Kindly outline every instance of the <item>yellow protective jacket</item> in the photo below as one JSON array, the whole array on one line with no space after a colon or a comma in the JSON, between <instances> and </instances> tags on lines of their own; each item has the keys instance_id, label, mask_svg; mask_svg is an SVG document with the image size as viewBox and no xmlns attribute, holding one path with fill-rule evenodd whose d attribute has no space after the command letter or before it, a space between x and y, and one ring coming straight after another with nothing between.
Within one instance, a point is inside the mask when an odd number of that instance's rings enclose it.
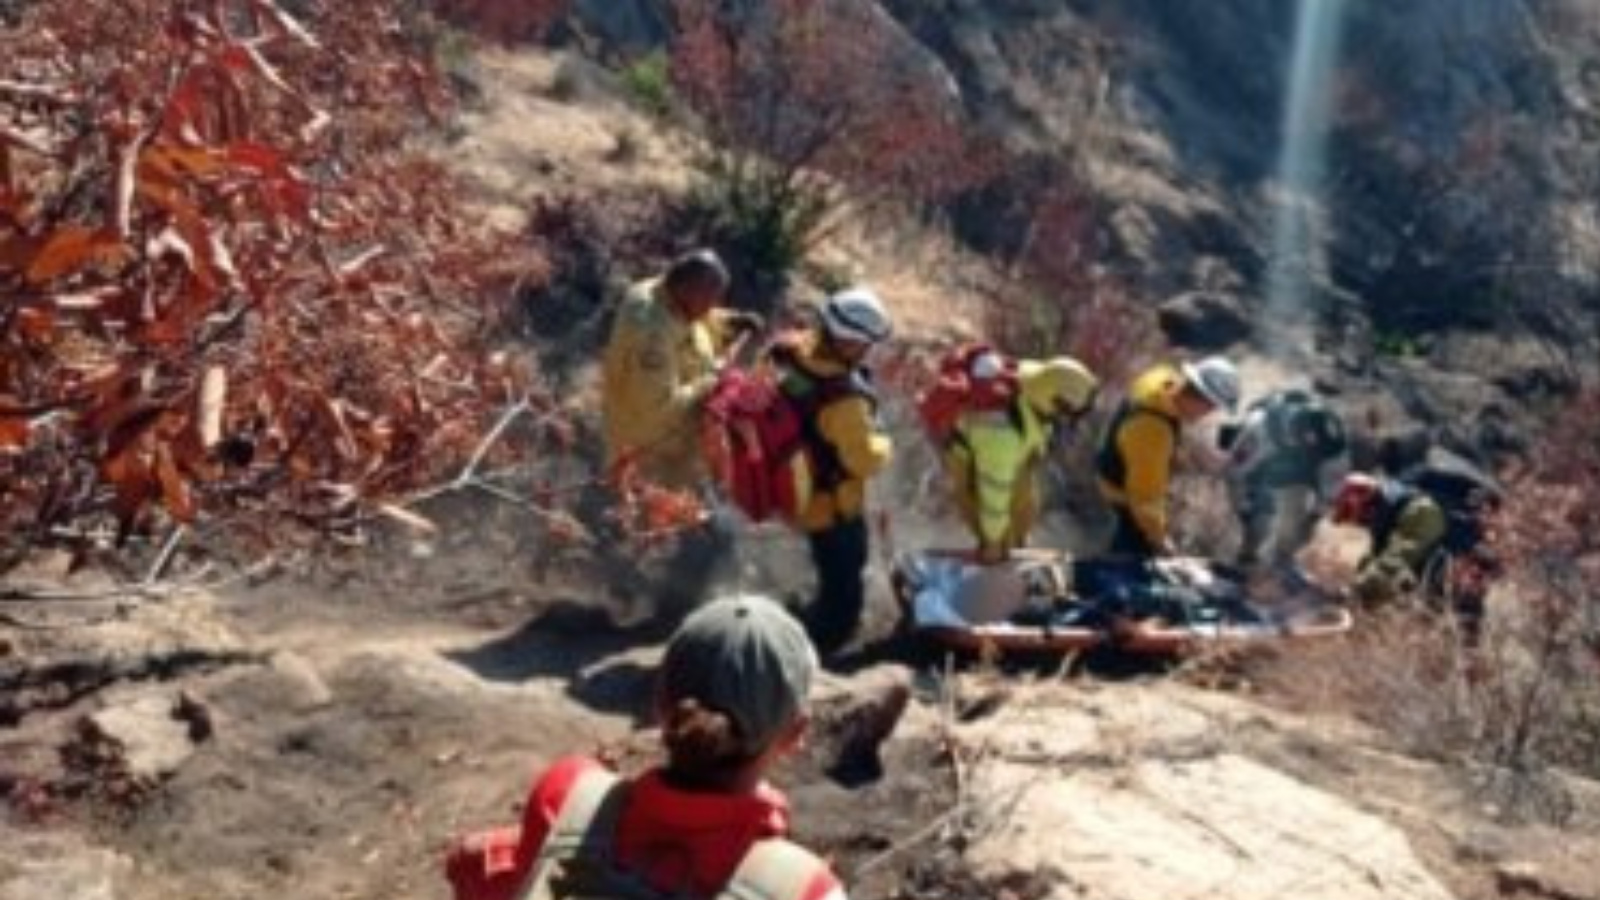
<instances>
[{"instance_id":1,"label":"yellow protective jacket","mask_svg":"<svg viewBox=\"0 0 1600 900\"><path fill-rule=\"evenodd\" d=\"M704 466L700 450L698 412L700 403L714 384L725 332L723 311L715 310L706 319L687 323L670 309L659 277L634 284L618 310L602 362L602 403L608 467L627 455L637 460L642 476L667 486L688 488L703 476Z\"/></svg>"},{"instance_id":2,"label":"yellow protective jacket","mask_svg":"<svg viewBox=\"0 0 1600 900\"><path fill-rule=\"evenodd\" d=\"M1426 569L1441 550L1448 528L1447 516L1439 504L1427 496L1414 495L1404 499L1400 507L1379 515L1383 523L1374 529L1372 550L1358 565L1353 591L1359 599L1374 603L1388 602L1423 586Z\"/></svg>"},{"instance_id":3,"label":"yellow protective jacket","mask_svg":"<svg viewBox=\"0 0 1600 900\"><path fill-rule=\"evenodd\" d=\"M1164 546L1168 534L1167 494L1181 430L1175 402L1185 383L1178 368L1160 364L1137 377L1122 407L1115 416L1102 441L1097 464L1100 490L1109 503L1125 508L1151 546Z\"/></svg>"},{"instance_id":4,"label":"yellow protective jacket","mask_svg":"<svg viewBox=\"0 0 1600 900\"><path fill-rule=\"evenodd\" d=\"M1048 431L1030 405L1020 400L1006 409L963 412L942 455L963 519L984 549L1008 550L1024 545L1037 517L1037 476L1048 445Z\"/></svg>"},{"instance_id":5,"label":"yellow protective jacket","mask_svg":"<svg viewBox=\"0 0 1600 900\"><path fill-rule=\"evenodd\" d=\"M867 480L888 468L894 450L890 437L880 426L876 412L876 400L870 393L851 391L826 402L814 414L815 438L826 445L813 449L822 459L823 478L796 523L807 533L827 530L837 523L864 515ZM855 377L848 367L827 353L815 333L789 345L775 359L786 385L793 386L791 379L816 381Z\"/></svg>"}]
</instances>

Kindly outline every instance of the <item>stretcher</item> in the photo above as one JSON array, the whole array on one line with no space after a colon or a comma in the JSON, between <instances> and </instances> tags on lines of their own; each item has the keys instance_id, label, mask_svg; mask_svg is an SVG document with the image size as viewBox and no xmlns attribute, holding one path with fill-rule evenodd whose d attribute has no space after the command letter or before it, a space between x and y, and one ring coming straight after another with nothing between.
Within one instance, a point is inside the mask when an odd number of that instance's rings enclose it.
<instances>
[{"instance_id":1,"label":"stretcher","mask_svg":"<svg viewBox=\"0 0 1600 900\"><path fill-rule=\"evenodd\" d=\"M1201 557L1158 560L1074 559L1058 551L1031 549L1018 551L1004 564L980 565L966 552L936 549L900 555L892 566L891 581L904 618L913 632L954 650L1061 655L1106 646L1132 654L1179 655L1201 649L1332 637L1350 631L1350 613L1338 605L1304 597L1258 602L1250 600L1241 574Z\"/></svg>"}]
</instances>

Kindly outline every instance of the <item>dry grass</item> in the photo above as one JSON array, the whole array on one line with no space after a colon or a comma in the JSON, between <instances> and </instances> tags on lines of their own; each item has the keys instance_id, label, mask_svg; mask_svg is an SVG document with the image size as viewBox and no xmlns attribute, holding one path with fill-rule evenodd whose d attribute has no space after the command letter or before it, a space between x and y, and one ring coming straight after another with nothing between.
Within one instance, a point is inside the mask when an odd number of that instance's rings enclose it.
<instances>
[{"instance_id":1,"label":"dry grass","mask_svg":"<svg viewBox=\"0 0 1600 900\"><path fill-rule=\"evenodd\" d=\"M1576 619L1551 616L1504 593L1480 647L1468 649L1451 619L1410 607L1367 612L1349 639L1302 647L1267 664L1259 678L1269 698L1290 709L1353 717L1374 727L1404 753L1462 766L1463 778L1495 793L1494 802L1510 815L1536 814L1559 819L1564 805L1548 774L1553 767L1592 777L1600 775L1600 665L1583 650Z\"/></svg>"}]
</instances>

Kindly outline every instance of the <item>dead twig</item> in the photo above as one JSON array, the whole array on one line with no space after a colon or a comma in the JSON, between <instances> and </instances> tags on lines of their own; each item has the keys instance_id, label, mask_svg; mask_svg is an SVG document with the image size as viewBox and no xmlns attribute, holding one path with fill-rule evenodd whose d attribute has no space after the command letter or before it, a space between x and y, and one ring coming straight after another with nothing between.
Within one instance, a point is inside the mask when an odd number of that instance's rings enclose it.
<instances>
[{"instance_id":1,"label":"dead twig","mask_svg":"<svg viewBox=\"0 0 1600 900\"><path fill-rule=\"evenodd\" d=\"M941 831L967 813L968 809L965 801L958 801L952 808L937 816L921 828L858 865L852 872L849 881L856 881L885 864L897 856L936 837Z\"/></svg>"},{"instance_id":2,"label":"dead twig","mask_svg":"<svg viewBox=\"0 0 1600 900\"><path fill-rule=\"evenodd\" d=\"M187 526L179 524L173 530L165 542L140 585L147 586L154 585L161 577L171 560L179 544L188 531Z\"/></svg>"},{"instance_id":3,"label":"dead twig","mask_svg":"<svg viewBox=\"0 0 1600 900\"><path fill-rule=\"evenodd\" d=\"M0 123L0 142L46 157L56 157L59 151L45 139L13 127L8 124Z\"/></svg>"},{"instance_id":4,"label":"dead twig","mask_svg":"<svg viewBox=\"0 0 1600 900\"><path fill-rule=\"evenodd\" d=\"M55 106L66 106L76 103L79 99L70 88L64 86L0 79L0 96L26 102L39 103Z\"/></svg>"},{"instance_id":5,"label":"dead twig","mask_svg":"<svg viewBox=\"0 0 1600 900\"><path fill-rule=\"evenodd\" d=\"M46 632L70 630L94 627L122 616L122 607L118 608L110 612L92 616L73 619L69 621L55 621L45 622L33 621L8 613L0 612L0 623L17 630L31 632Z\"/></svg>"},{"instance_id":6,"label":"dead twig","mask_svg":"<svg viewBox=\"0 0 1600 900\"><path fill-rule=\"evenodd\" d=\"M97 590L73 591L32 590L25 588L10 588L0 589L0 602L19 603L88 603L135 599L158 599L174 593L176 586L165 584L142 585L138 584L123 584Z\"/></svg>"},{"instance_id":7,"label":"dead twig","mask_svg":"<svg viewBox=\"0 0 1600 900\"><path fill-rule=\"evenodd\" d=\"M525 396L505 410L500 419L480 443L455 481L457 487L463 487L476 479L477 470L488 453L499 440L514 421L532 408L529 399Z\"/></svg>"},{"instance_id":8,"label":"dead twig","mask_svg":"<svg viewBox=\"0 0 1600 900\"><path fill-rule=\"evenodd\" d=\"M446 494L467 490L475 490L527 511L565 533L571 538L586 543L594 542L569 514L547 508L488 480L504 473L505 469L480 476L478 471L493 448L516 420L534 409L531 399L525 396L504 410L496 423L486 434L459 474L447 482L416 492L403 501L386 505L389 511L383 514L396 519L395 513L408 511L413 507ZM553 411L536 420L535 428L556 420L561 412ZM579 490L593 482L586 481L579 485L570 486L571 491Z\"/></svg>"}]
</instances>

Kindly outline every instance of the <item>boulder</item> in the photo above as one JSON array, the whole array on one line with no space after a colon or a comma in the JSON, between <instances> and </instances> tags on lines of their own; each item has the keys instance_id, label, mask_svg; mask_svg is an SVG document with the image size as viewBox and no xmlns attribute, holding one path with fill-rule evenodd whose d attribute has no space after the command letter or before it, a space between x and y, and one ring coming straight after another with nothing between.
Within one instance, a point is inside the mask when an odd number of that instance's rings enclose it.
<instances>
[{"instance_id":1,"label":"boulder","mask_svg":"<svg viewBox=\"0 0 1600 900\"><path fill-rule=\"evenodd\" d=\"M961 745L985 747L970 773L969 795L975 804L976 831L965 857L984 884L1003 885L1029 873L1052 873L1049 892L1029 896L1105 900L1179 896L1314 900L1362 900L1397 897L1445 900L1452 895L1431 876L1398 828L1343 799L1242 754L1229 743L1238 723L1210 708L1211 698L1186 699L1177 691L1164 696L1118 689L1073 692L1063 688L1009 704L995 715L956 733Z\"/></svg>"},{"instance_id":2,"label":"boulder","mask_svg":"<svg viewBox=\"0 0 1600 900\"><path fill-rule=\"evenodd\" d=\"M281 697L293 709L304 712L328 706L333 700L333 693L313 664L302 655L287 650L273 654L269 662L269 670L282 691Z\"/></svg>"},{"instance_id":3,"label":"boulder","mask_svg":"<svg viewBox=\"0 0 1600 900\"><path fill-rule=\"evenodd\" d=\"M824 768L830 777L847 787L877 780L884 772L879 748L890 738L906 711L912 696L910 672L901 666L883 665L859 673L847 679L825 676L813 704L816 742L825 752Z\"/></svg>"},{"instance_id":4,"label":"boulder","mask_svg":"<svg viewBox=\"0 0 1600 900\"><path fill-rule=\"evenodd\" d=\"M1158 310L1158 322L1162 330L1173 344L1200 350L1217 350L1225 348L1249 336L1252 328L1248 312L1243 302L1238 296L1224 293L1196 291L1182 294L1163 303Z\"/></svg>"},{"instance_id":5,"label":"boulder","mask_svg":"<svg viewBox=\"0 0 1600 900\"><path fill-rule=\"evenodd\" d=\"M120 748L123 764L128 775L141 782L152 783L170 776L194 753L191 721L181 713L182 703L169 692L163 691L137 695L89 715L85 724L94 736L110 742Z\"/></svg>"},{"instance_id":6,"label":"boulder","mask_svg":"<svg viewBox=\"0 0 1600 900\"><path fill-rule=\"evenodd\" d=\"M1237 900L1293 896L1301 900L1355 900L1405 897L1417 900L1447 900L1451 896L1422 865L1399 830L1339 799L1246 758L1226 754L1183 761L1141 760L1112 770L1068 769L1049 779L1035 766L998 761L979 770L976 794L1010 806L1003 823L981 838L968 855L988 880L1000 880L1017 871L1059 870L1067 882L1049 896L1117 900L1165 896L1224 896Z\"/></svg>"},{"instance_id":7,"label":"boulder","mask_svg":"<svg viewBox=\"0 0 1600 900\"><path fill-rule=\"evenodd\" d=\"M1592 873L1582 873L1572 870L1547 867L1527 862L1511 862L1498 865L1495 870L1495 883L1502 896L1523 896L1556 900L1597 900L1600 896L1600 889L1596 885Z\"/></svg>"}]
</instances>

